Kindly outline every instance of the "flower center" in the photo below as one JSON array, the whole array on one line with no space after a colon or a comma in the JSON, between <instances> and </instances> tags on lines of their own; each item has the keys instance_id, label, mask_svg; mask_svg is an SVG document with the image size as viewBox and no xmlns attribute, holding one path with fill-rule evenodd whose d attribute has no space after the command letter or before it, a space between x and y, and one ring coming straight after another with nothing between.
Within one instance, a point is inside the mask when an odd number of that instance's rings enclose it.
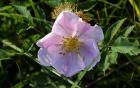
<instances>
[{"instance_id":1,"label":"flower center","mask_svg":"<svg viewBox=\"0 0 140 88\"><path fill-rule=\"evenodd\" d=\"M65 52L78 52L81 45L81 42L75 37L71 37L69 38L64 38L64 39L63 43Z\"/></svg>"}]
</instances>

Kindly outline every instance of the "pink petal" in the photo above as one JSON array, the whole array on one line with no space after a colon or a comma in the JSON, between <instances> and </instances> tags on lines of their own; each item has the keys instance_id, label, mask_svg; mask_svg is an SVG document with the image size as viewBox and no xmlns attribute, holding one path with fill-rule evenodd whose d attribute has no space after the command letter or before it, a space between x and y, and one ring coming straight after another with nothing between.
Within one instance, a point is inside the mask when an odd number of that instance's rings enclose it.
<instances>
[{"instance_id":1,"label":"pink petal","mask_svg":"<svg viewBox=\"0 0 140 88\"><path fill-rule=\"evenodd\" d=\"M49 56L48 58L47 54L47 50L43 48L40 48L39 52L38 50L38 61L39 61L41 65L46 66L50 66Z\"/></svg>"},{"instance_id":2,"label":"pink petal","mask_svg":"<svg viewBox=\"0 0 140 88\"><path fill-rule=\"evenodd\" d=\"M99 42L103 40L104 38L103 32L100 26L96 25L92 26L91 26L89 30L84 33L84 34L80 36L80 39L84 40L87 39L95 39L97 43L98 42Z\"/></svg>"},{"instance_id":3,"label":"pink petal","mask_svg":"<svg viewBox=\"0 0 140 88\"><path fill-rule=\"evenodd\" d=\"M50 61L52 66L60 73L68 77L72 76L77 73L83 69L84 69L85 65L84 67L84 63L82 59L83 58L78 57L78 54L74 53L67 53L63 55L64 54L60 54L62 51L61 47L57 46L50 46L48 49L48 53L50 57Z\"/></svg>"},{"instance_id":4,"label":"pink petal","mask_svg":"<svg viewBox=\"0 0 140 88\"><path fill-rule=\"evenodd\" d=\"M71 12L65 11L66 12L61 12L59 16L57 18L53 26L52 31L53 32L59 35L65 36L69 36L72 35L73 32L75 28L74 28L76 23L80 20L78 19L82 19L80 18L75 14Z\"/></svg>"},{"instance_id":5,"label":"pink petal","mask_svg":"<svg viewBox=\"0 0 140 88\"><path fill-rule=\"evenodd\" d=\"M68 62L67 60L68 64L68 71L66 75L68 77L70 77L74 75L85 68L85 65L82 57L78 56L78 54L74 53L69 53L67 56Z\"/></svg>"},{"instance_id":6,"label":"pink petal","mask_svg":"<svg viewBox=\"0 0 140 88\"><path fill-rule=\"evenodd\" d=\"M80 36L87 32L89 29L90 31L91 25L85 22L81 19L79 19L79 22L78 20L75 26L75 29L73 35L74 36Z\"/></svg>"},{"instance_id":7,"label":"pink petal","mask_svg":"<svg viewBox=\"0 0 140 88\"><path fill-rule=\"evenodd\" d=\"M100 58L100 53L95 40L89 39L87 40L82 41L84 42L84 43L80 50L80 54L82 58L83 56L84 60L85 66L87 66L91 64L93 62L94 62L92 67L94 67L97 63L98 61L99 63L100 59L99 56Z\"/></svg>"},{"instance_id":8,"label":"pink petal","mask_svg":"<svg viewBox=\"0 0 140 88\"><path fill-rule=\"evenodd\" d=\"M39 47L46 48L50 46L51 45L58 44L62 41L62 37L53 33L50 33L48 34L37 42L37 44Z\"/></svg>"},{"instance_id":9,"label":"pink petal","mask_svg":"<svg viewBox=\"0 0 140 88\"><path fill-rule=\"evenodd\" d=\"M92 66L88 69L91 70L94 66L95 68L95 65L99 62L101 58L99 54L93 61Z\"/></svg>"}]
</instances>

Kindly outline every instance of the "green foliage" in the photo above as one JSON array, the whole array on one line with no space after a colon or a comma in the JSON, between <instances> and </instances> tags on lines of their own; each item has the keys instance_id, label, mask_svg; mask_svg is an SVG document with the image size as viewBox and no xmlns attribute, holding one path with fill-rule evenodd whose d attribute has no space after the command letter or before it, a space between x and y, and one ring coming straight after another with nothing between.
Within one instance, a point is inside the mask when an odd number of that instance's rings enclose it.
<instances>
[{"instance_id":1,"label":"green foliage","mask_svg":"<svg viewBox=\"0 0 140 88\"><path fill-rule=\"evenodd\" d=\"M19 52L23 52L23 50L18 47L7 40L2 40L2 43L5 44L5 45L10 47Z\"/></svg>"},{"instance_id":2,"label":"green foliage","mask_svg":"<svg viewBox=\"0 0 140 88\"><path fill-rule=\"evenodd\" d=\"M138 4L137 6L137 2L136 4L135 0L129 0L130 4L132 5L136 12L139 19L140 22L140 8Z\"/></svg>"},{"instance_id":3,"label":"green foliage","mask_svg":"<svg viewBox=\"0 0 140 88\"><path fill-rule=\"evenodd\" d=\"M118 53L113 51L111 52L110 52L106 55L103 69L104 72L108 69L110 65L115 64L117 64L117 61Z\"/></svg>"},{"instance_id":4,"label":"green foliage","mask_svg":"<svg viewBox=\"0 0 140 88\"><path fill-rule=\"evenodd\" d=\"M139 79L140 69L140 38L139 36L140 32L140 28L139 24L140 20L140 1L138 0L84 0L86 1L78 0L2 0L0 3L0 64L0 88L72 88L107 88L139 88L139 83L140 77ZM83 71L71 78L64 77L59 74L51 67L46 68L40 65L37 60L37 54L38 48L36 45L37 40L44 36L50 32L54 21L51 17L51 12L55 6L61 3L65 2L65 1L74 3L78 5L78 9L83 11L87 14L93 18L89 23L93 26L96 22L102 27L105 35L104 41L100 44L101 60L92 70L88 71L89 66Z\"/></svg>"},{"instance_id":5,"label":"green foliage","mask_svg":"<svg viewBox=\"0 0 140 88\"><path fill-rule=\"evenodd\" d=\"M52 7L53 7L65 1L63 0L46 0L45 2Z\"/></svg>"},{"instance_id":6,"label":"green foliage","mask_svg":"<svg viewBox=\"0 0 140 88\"><path fill-rule=\"evenodd\" d=\"M123 19L122 19L116 22L109 27L105 35L106 40L110 40L111 41L117 33L118 32L120 32L118 31L122 28L121 27L125 21L127 19L125 18Z\"/></svg>"},{"instance_id":7,"label":"green foliage","mask_svg":"<svg viewBox=\"0 0 140 88\"><path fill-rule=\"evenodd\" d=\"M18 12L26 17L28 18L26 19L30 19L31 18L31 14L30 13L27 9L28 8L24 6L20 6L16 5L14 6L17 11L18 9Z\"/></svg>"},{"instance_id":8,"label":"green foliage","mask_svg":"<svg viewBox=\"0 0 140 88\"><path fill-rule=\"evenodd\" d=\"M135 42L130 42L127 38L119 37L115 40L115 41L111 48L113 52L116 52L124 54L134 55L138 55L140 52L139 45L140 47L138 40L133 41Z\"/></svg>"},{"instance_id":9,"label":"green foliage","mask_svg":"<svg viewBox=\"0 0 140 88\"><path fill-rule=\"evenodd\" d=\"M134 28L134 26L129 26L126 30L124 34L125 37L129 37L128 36L132 31Z\"/></svg>"},{"instance_id":10,"label":"green foliage","mask_svg":"<svg viewBox=\"0 0 140 88\"><path fill-rule=\"evenodd\" d=\"M6 60L11 58L11 57L16 55L16 52L12 50L6 50L0 49L0 60Z\"/></svg>"}]
</instances>

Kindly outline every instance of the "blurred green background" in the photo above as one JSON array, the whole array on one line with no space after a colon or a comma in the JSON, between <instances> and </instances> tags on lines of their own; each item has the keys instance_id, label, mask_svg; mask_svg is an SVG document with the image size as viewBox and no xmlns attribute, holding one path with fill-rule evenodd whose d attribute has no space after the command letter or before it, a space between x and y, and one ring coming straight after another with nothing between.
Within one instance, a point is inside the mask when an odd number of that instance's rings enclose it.
<instances>
[{"instance_id":1,"label":"blurred green background","mask_svg":"<svg viewBox=\"0 0 140 88\"><path fill-rule=\"evenodd\" d=\"M140 43L139 45L140 39L140 0L0 0L0 88L70 88L76 86L75 88L140 88ZM105 38L103 42L99 45L101 52L102 57L100 63L95 66L91 71L86 72L83 76L79 75L76 75L71 78L67 78L60 75L56 73L52 67L46 67L48 68L42 66L36 61L37 57L37 53L39 48L35 44L37 40L41 38L51 31L52 26L54 21L51 17L51 12L53 11L54 7L66 1L69 2L74 3L78 5L78 9L83 11L88 14L93 18L89 23L92 25L97 24L101 26L104 32Z\"/></svg>"}]
</instances>

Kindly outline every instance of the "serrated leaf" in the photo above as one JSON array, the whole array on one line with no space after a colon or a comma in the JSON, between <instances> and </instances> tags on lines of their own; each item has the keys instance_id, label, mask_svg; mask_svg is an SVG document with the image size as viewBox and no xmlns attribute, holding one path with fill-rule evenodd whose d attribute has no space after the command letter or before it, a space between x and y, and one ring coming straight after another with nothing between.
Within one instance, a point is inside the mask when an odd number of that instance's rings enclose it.
<instances>
[{"instance_id":1,"label":"serrated leaf","mask_svg":"<svg viewBox=\"0 0 140 88\"><path fill-rule=\"evenodd\" d=\"M107 42L113 39L113 38L120 29L122 25L126 19L126 18L119 20L110 26L107 30L105 36L105 42Z\"/></svg>"},{"instance_id":2,"label":"serrated leaf","mask_svg":"<svg viewBox=\"0 0 140 88\"><path fill-rule=\"evenodd\" d=\"M129 26L126 30L124 34L125 38L126 37L131 33L134 28L134 26Z\"/></svg>"},{"instance_id":3,"label":"serrated leaf","mask_svg":"<svg viewBox=\"0 0 140 88\"><path fill-rule=\"evenodd\" d=\"M125 22L126 18L125 18L123 19L122 19L118 21L117 22L115 26L113 28L111 32L111 36L110 40L114 39L113 38L120 29L123 23Z\"/></svg>"},{"instance_id":4,"label":"serrated leaf","mask_svg":"<svg viewBox=\"0 0 140 88\"><path fill-rule=\"evenodd\" d=\"M132 55L136 55L140 54L140 49L136 47L134 47L129 54L132 56Z\"/></svg>"},{"instance_id":5,"label":"serrated leaf","mask_svg":"<svg viewBox=\"0 0 140 88\"><path fill-rule=\"evenodd\" d=\"M115 41L112 47L111 48L113 52L116 52L125 54L134 55L138 55L140 53L139 42L137 40L133 42L131 42L126 38L122 37L118 37Z\"/></svg>"},{"instance_id":6,"label":"serrated leaf","mask_svg":"<svg viewBox=\"0 0 140 88\"><path fill-rule=\"evenodd\" d=\"M103 70L104 72L111 66L109 65L116 64L117 64L117 60L118 54L117 52L110 52L107 56L106 54L105 62L104 63Z\"/></svg>"},{"instance_id":7,"label":"serrated leaf","mask_svg":"<svg viewBox=\"0 0 140 88\"><path fill-rule=\"evenodd\" d=\"M135 46L140 46L140 44L138 40L136 39L133 44Z\"/></svg>"}]
</instances>

